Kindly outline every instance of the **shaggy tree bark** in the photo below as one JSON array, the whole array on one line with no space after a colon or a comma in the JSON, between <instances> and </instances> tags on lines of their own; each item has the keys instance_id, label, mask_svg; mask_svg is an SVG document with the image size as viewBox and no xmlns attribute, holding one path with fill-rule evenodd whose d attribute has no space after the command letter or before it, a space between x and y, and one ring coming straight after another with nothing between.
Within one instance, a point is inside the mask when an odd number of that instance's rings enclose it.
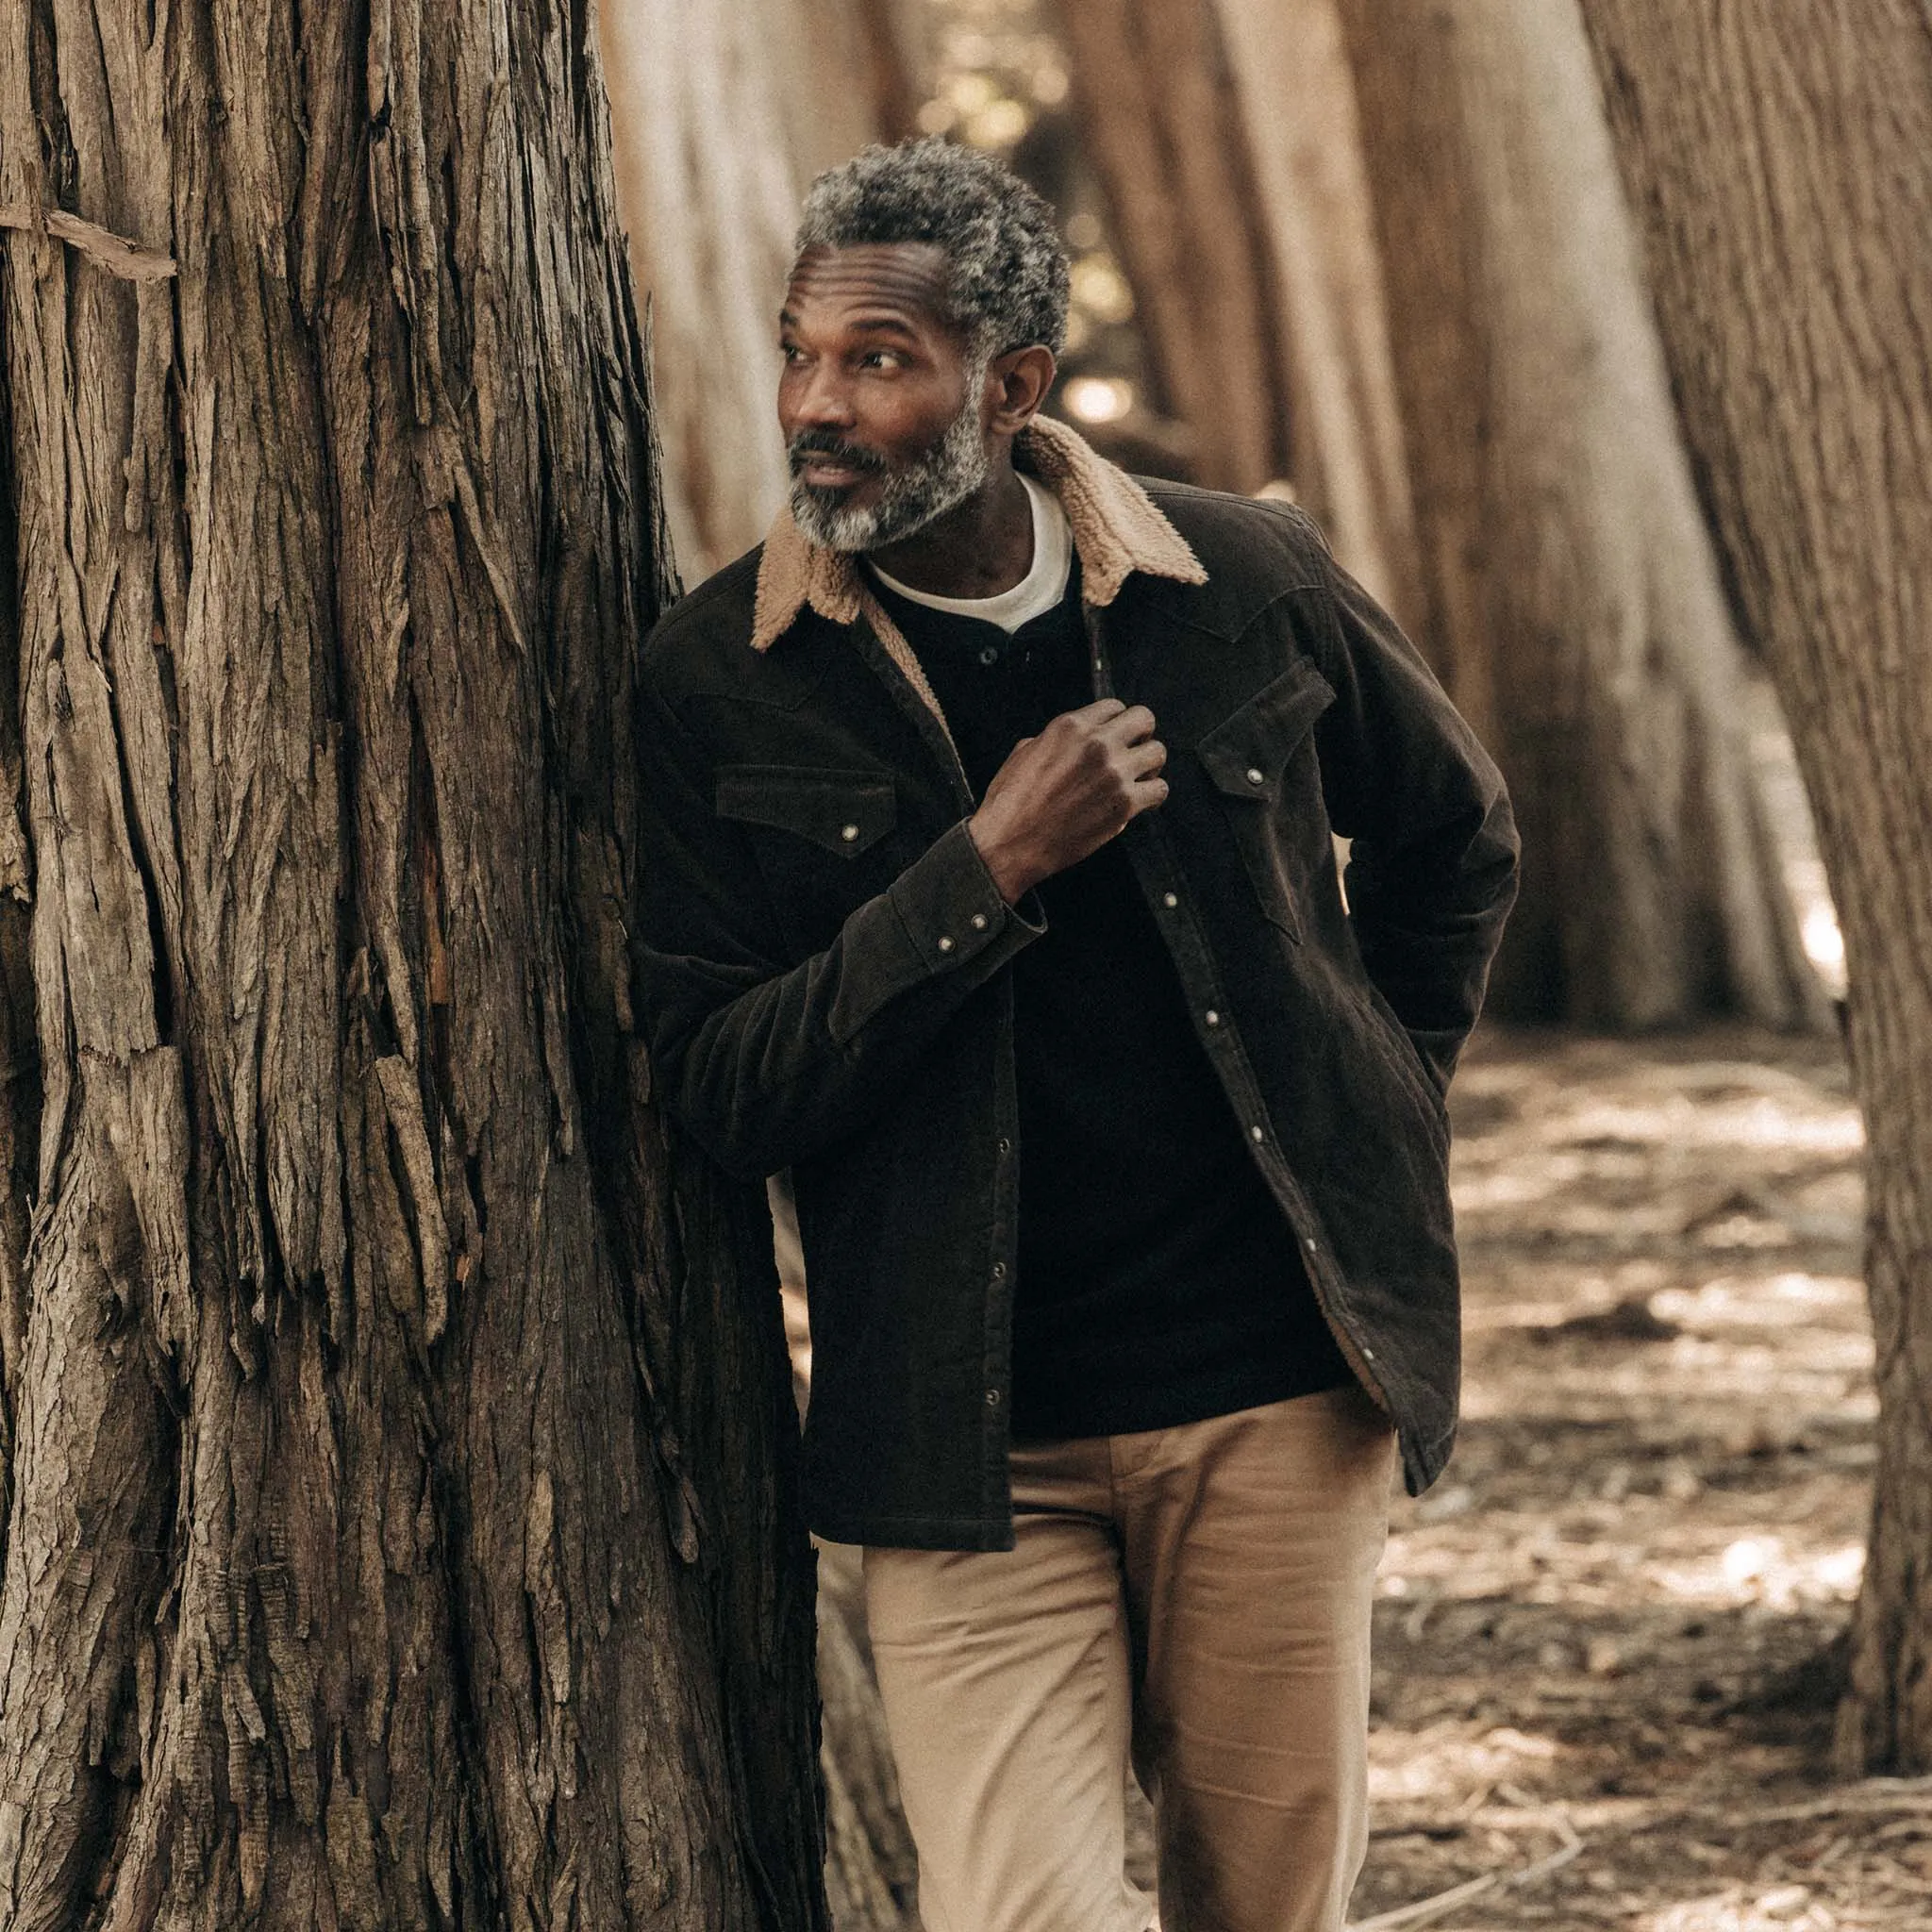
<instances>
[{"instance_id":1,"label":"shaggy tree bark","mask_svg":"<svg viewBox=\"0 0 1932 1932\"><path fill-rule=\"evenodd\" d=\"M15 1455L0 1618L0 1927L789 1927L820 1924L808 1557L791 1494L789 1399L762 1201L682 1155L653 1115L629 1007L625 915L637 876L627 691L638 643L667 587L641 355L614 219L601 77L583 13L534 0L371 0L367 10L275 0L30 0L0 15L0 192L17 587L17 707L0 707L0 974L16 986L15 905L31 898L30 974L38 1053L8 1038L0 1154L38 1137L31 1249L18 1274L19 1193L0 1224L0 1338Z\"/></svg>"},{"instance_id":2,"label":"shaggy tree bark","mask_svg":"<svg viewBox=\"0 0 1932 1932\"><path fill-rule=\"evenodd\" d=\"M1879 1460L1869 1558L1853 1628L1850 1689L1840 1716L1838 1753L1845 1770L1932 1771L1932 659L1925 617L1932 605L1932 44L1923 7L1897 0L1804 5L1743 20L1709 0L1587 0L1621 153L1644 225L1671 362L1740 602L1765 644L1793 731L1846 941L1852 1062L1869 1135L1869 1285L1877 1348Z\"/></svg>"},{"instance_id":3,"label":"shaggy tree bark","mask_svg":"<svg viewBox=\"0 0 1932 1932\"><path fill-rule=\"evenodd\" d=\"M1457 701L1491 745L1509 777L1524 838L1524 888L1492 984L1499 1010L1619 1027L1646 1027L1724 1010L1782 1025L1823 1018L1752 770L1740 683L1743 667L1689 474L1580 19L1571 0L1344 0L1363 128L1382 229L1428 605L1424 634Z\"/></svg>"}]
</instances>

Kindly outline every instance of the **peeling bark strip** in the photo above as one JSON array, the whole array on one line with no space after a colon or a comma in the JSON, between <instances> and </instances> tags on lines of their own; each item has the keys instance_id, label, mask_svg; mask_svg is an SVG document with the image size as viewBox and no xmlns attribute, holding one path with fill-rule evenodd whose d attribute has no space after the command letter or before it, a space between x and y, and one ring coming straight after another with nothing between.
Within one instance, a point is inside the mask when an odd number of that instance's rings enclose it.
<instances>
[{"instance_id":1,"label":"peeling bark strip","mask_svg":"<svg viewBox=\"0 0 1932 1932\"><path fill-rule=\"evenodd\" d=\"M613 208L602 80L583 11L534 0L370 0L366 10L278 0L24 0L0 11L0 199L4 257L5 458L19 528L0 531L0 645L19 705L0 708L0 1157L15 1183L0 1219L0 1462L13 1476L0 1597L0 1931L237 1927L808 1928L822 1926L808 1548L792 1494L791 1414L761 1195L725 1186L663 1135L630 1021L627 913L637 884L629 705L634 652L669 589L642 358Z\"/></svg>"},{"instance_id":2,"label":"peeling bark strip","mask_svg":"<svg viewBox=\"0 0 1932 1932\"><path fill-rule=\"evenodd\" d=\"M1851 1061L1868 1128L1869 1285L1877 1356L1879 1456L1870 1551L1852 1634L1851 1690L1839 1716L1838 1753L1844 1770L1932 1771L1932 391L1926 379L1932 325L1932 37L1914 0L1841 0L1740 16L1707 0L1583 0L1634 205L1641 214L1672 369L1740 600L1771 661L1792 728L1846 941Z\"/></svg>"},{"instance_id":3,"label":"peeling bark strip","mask_svg":"<svg viewBox=\"0 0 1932 1932\"><path fill-rule=\"evenodd\" d=\"M176 275L176 264L170 256L142 247L101 226L57 208L41 209L30 207L0 206L0 227L33 232L42 227L78 249L93 264L124 279L136 282L166 279Z\"/></svg>"}]
</instances>

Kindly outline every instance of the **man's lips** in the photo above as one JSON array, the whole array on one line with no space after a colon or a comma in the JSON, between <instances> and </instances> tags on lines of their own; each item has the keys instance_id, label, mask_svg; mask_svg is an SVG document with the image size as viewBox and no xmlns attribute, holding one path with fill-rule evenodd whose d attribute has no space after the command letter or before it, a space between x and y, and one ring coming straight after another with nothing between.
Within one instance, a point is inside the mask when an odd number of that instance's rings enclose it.
<instances>
[{"instance_id":1,"label":"man's lips","mask_svg":"<svg viewBox=\"0 0 1932 1932\"><path fill-rule=\"evenodd\" d=\"M852 487L864 480L872 474L870 470L828 457L808 454L799 459L796 468L802 479L812 487L840 489Z\"/></svg>"}]
</instances>

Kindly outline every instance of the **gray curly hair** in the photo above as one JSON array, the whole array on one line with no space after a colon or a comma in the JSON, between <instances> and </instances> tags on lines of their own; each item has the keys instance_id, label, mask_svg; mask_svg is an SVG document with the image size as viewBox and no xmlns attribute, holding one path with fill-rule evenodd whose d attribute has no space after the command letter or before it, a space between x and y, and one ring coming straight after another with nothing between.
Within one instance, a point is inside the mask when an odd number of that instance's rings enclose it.
<instances>
[{"instance_id":1,"label":"gray curly hair","mask_svg":"<svg viewBox=\"0 0 1932 1932\"><path fill-rule=\"evenodd\" d=\"M982 356L1041 343L1058 355L1064 343L1068 308L1068 258L1048 203L994 158L937 136L889 146L874 145L817 177L808 191L796 241L798 254L811 248L919 242L937 245L950 261L950 315Z\"/></svg>"}]
</instances>

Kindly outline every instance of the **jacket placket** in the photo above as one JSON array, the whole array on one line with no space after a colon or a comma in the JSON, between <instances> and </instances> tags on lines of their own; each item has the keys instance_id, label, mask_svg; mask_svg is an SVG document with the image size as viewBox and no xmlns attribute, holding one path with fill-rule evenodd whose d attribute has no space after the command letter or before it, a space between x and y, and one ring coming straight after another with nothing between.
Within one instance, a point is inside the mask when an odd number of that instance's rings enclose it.
<instances>
[{"instance_id":1,"label":"jacket placket","mask_svg":"<svg viewBox=\"0 0 1932 1932\"><path fill-rule=\"evenodd\" d=\"M1212 954L1171 839L1157 809L1138 816L1121 834L1125 852L1148 908L1175 965L1197 1036L1242 1129L1249 1149L1295 1237L1319 1309L1350 1367L1381 1408L1393 1416L1393 1406L1374 1372L1375 1351L1357 1329L1346 1289L1317 1213L1283 1155L1236 1016L1219 981ZM1084 611L1092 688L1096 698L1116 697L1102 610L1089 605Z\"/></svg>"}]
</instances>

